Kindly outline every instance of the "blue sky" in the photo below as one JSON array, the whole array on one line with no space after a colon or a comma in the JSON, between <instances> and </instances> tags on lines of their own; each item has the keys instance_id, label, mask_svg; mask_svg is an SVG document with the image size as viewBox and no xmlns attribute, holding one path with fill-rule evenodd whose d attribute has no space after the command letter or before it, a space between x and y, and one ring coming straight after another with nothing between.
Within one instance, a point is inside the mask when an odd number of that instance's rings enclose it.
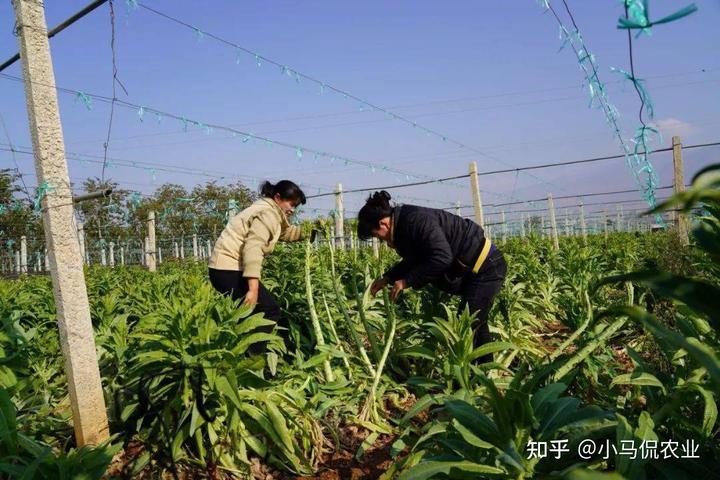
<instances>
[{"instance_id":1,"label":"blue sky","mask_svg":"<svg viewBox=\"0 0 720 480\"><path fill-rule=\"evenodd\" d=\"M621 149L599 110L589 109L582 74L571 50L559 51L558 23L533 0L432 2L423 0L389 2L144 0L147 5L404 116L471 147L463 149L344 98L307 81L297 82L270 64L256 65L254 58L144 10L128 10L124 1L115 0L117 72L129 95L118 89L118 98L203 122L226 126L422 176L441 177L467 173L469 161L476 160L480 171L617 154ZM141 122L137 110L116 108L108 156L129 161L187 167L247 182L254 189L261 179L292 179L307 186L308 195L327 190L340 181L346 189L406 182L401 175L307 155L298 160L295 150L243 141L217 129L211 135L195 127L184 133L180 121L146 115ZM645 79L655 106L655 120L664 135L662 146L668 146L673 133L681 135L685 144L719 141L720 82L720 1L699 0L699 12L677 22L653 28L653 35L635 40L636 75ZM610 100L619 109L625 139L636 129L639 103L633 88L609 67L629 69L626 33L615 28L623 5L613 0L567 1L608 86ZM50 41L58 86L103 95L111 95L110 11L105 5ZM481 176L484 203L523 199L634 188L629 168L621 160L581 166L539 170L533 174ZM109 115L109 105L95 101L90 111L74 95L59 94L67 152L102 156ZM0 109L13 145L30 146L22 84L0 77ZM116 166L107 169L107 176L129 188L147 193L166 181L190 186L213 177ZM440 206L471 201L468 180L391 191L401 202ZM0 3L0 56L3 60L17 51L10 1ZM88 0L47 1L47 24L53 26L83 6ZM718 157L720 147L685 151L686 177ZM672 157L664 152L651 157L662 185L671 185ZM100 175L100 164L69 160L72 180ZM676 11L687 2L651 0L651 19ZM348 211L357 210L366 194L348 194L345 201ZM23 173L34 173L31 156L15 155ZM308 208L329 209L331 198L312 200ZM0 151L0 168L14 168L13 157ZM3 73L21 76L19 63ZM639 193L614 197L620 200L639 199ZM557 201L559 208L577 201Z\"/></svg>"}]
</instances>

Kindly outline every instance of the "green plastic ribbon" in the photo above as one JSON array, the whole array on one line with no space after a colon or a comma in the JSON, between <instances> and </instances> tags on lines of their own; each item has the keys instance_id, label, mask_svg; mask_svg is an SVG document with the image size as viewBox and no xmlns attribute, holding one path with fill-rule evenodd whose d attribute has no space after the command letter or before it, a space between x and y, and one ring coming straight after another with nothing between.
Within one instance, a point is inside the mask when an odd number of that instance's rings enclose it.
<instances>
[{"instance_id":1,"label":"green plastic ribbon","mask_svg":"<svg viewBox=\"0 0 720 480\"><path fill-rule=\"evenodd\" d=\"M84 92L78 91L76 94L76 102L81 101L86 108L88 110L92 110L92 101L90 97L86 94Z\"/></svg>"},{"instance_id":2,"label":"green plastic ribbon","mask_svg":"<svg viewBox=\"0 0 720 480\"><path fill-rule=\"evenodd\" d=\"M656 25L668 23L681 19L693 13L698 10L697 6L693 3L679 10L674 13L655 21L649 20L649 4L648 0L625 0L625 6L627 7L628 17L619 17L617 29L639 30L636 36L636 38L643 34L650 35L650 28Z\"/></svg>"},{"instance_id":3,"label":"green plastic ribbon","mask_svg":"<svg viewBox=\"0 0 720 480\"><path fill-rule=\"evenodd\" d=\"M45 181L38 187L36 191L36 195L34 201L34 206L33 210L37 213L41 210L41 203L42 199L46 197L50 193L55 192L55 187L54 187Z\"/></svg>"},{"instance_id":4,"label":"green plastic ribbon","mask_svg":"<svg viewBox=\"0 0 720 480\"><path fill-rule=\"evenodd\" d=\"M649 94L644 86L644 80L635 77L630 73L621 69L611 67L611 71L618 73L624 76L625 78L633 83L639 94L648 114L651 119L654 117L654 109L652 101Z\"/></svg>"}]
</instances>

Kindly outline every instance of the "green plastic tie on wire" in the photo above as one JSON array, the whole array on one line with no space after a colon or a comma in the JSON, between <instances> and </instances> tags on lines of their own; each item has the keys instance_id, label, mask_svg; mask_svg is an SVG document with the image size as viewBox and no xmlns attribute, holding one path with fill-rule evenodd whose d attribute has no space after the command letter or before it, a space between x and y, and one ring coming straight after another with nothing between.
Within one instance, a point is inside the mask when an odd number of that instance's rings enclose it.
<instances>
[{"instance_id":1,"label":"green plastic tie on wire","mask_svg":"<svg viewBox=\"0 0 720 480\"><path fill-rule=\"evenodd\" d=\"M141 201L141 197L139 193L137 192L132 192L129 197L128 202L133 210L140 206Z\"/></svg>"},{"instance_id":2,"label":"green plastic tie on wire","mask_svg":"<svg viewBox=\"0 0 720 480\"><path fill-rule=\"evenodd\" d=\"M5 214L7 209L8 208L4 205L0 205L0 215Z\"/></svg>"},{"instance_id":3,"label":"green plastic tie on wire","mask_svg":"<svg viewBox=\"0 0 720 480\"><path fill-rule=\"evenodd\" d=\"M261 60L259 56L260 55L255 54L255 59L256 65L257 67L261 67Z\"/></svg>"},{"instance_id":4,"label":"green plastic tie on wire","mask_svg":"<svg viewBox=\"0 0 720 480\"><path fill-rule=\"evenodd\" d=\"M161 123L163 119L163 115L160 113L156 113L156 120L157 124L161 124Z\"/></svg>"},{"instance_id":5,"label":"green plastic tie on wire","mask_svg":"<svg viewBox=\"0 0 720 480\"><path fill-rule=\"evenodd\" d=\"M630 73L621 69L611 67L611 71L622 75L628 80L632 82L637 89L641 98L641 99L645 106L647 111L650 118L653 118L654 114L654 110L652 101L647 91L644 86L644 80L635 77Z\"/></svg>"},{"instance_id":6,"label":"green plastic tie on wire","mask_svg":"<svg viewBox=\"0 0 720 480\"><path fill-rule=\"evenodd\" d=\"M76 94L76 102L78 101L82 102L86 109L88 110L92 110L92 101L90 97L82 91L78 91Z\"/></svg>"},{"instance_id":7,"label":"green plastic tie on wire","mask_svg":"<svg viewBox=\"0 0 720 480\"><path fill-rule=\"evenodd\" d=\"M656 25L668 23L681 19L693 13L698 10L697 6L693 3L679 10L674 13L655 21L649 21L649 11L648 0L624 0L628 10L628 18L622 17L618 17L617 29L639 30L635 37L637 38L642 34L650 35L650 28Z\"/></svg>"},{"instance_id":8,"label":"green plastic tie on wire","mask_svg":"<svg viewBox=\"0 0 720 480\"><path fill-rule=\"evenodd\" d=\"M55 187L51 185L45 181L37 188L36 195L34 201L34 207L33 209L35 213L40 212L42 199L46 197L50 193L55 192Z\"/></svg>"},{"instance_id":9,"label":"green plastic tie on wire","mask_svg":"<svg viewBox=\"0 0 720 480\"><path fill-rule=\"evenodd\" d=\"M140 121L143 122L144 122L144 116L145 110L143 106L140 106L137 113Z\"/></svg>"},{"instance_id":10,"label":"green plastic tie on wire","mask_svg":"<svg viewBox=\"0 0 720 480\"><path fill-rule=\"evenodd\" d=\"M196 40L197 42L201 42L204 38L205 35L204 34L199 28L194 28L195 32Z\"/></svg>"},{"instance_id":11,"label":"green plastic tie on wire","mask_svg":"<svg viewBox=\"0 0 720 480\"><path fill-rule=\"evenodd\" d=\"M12 239L8 239L6 243L6 245L9 251L12 251L12 247L14 246L15 242L16 241Z\"/></svg>"},{"instance_id":12,"label":"green plastic tie on wire","mask_svg":"<svg viewBox=\"0 0 720 480\"><path fill-rule=\"evenodd\" d=\"M303 155L303 151L302 148L298 148L300 147L296 148L296 155L298 159L302 159Z\"/></svg>"},{"instance_id":13,"label":"green plastic tie on wire","mask_svg":"<svg viewBox=\"0 0 720 480\"><path fill-rule=\"evenodd\" d=\"M128 16L130 12L138 9L138 1L136 0L127 0L125 1L126 7L126 13Z\"/></svg>"},{"instance_id":14,"label":"green plastic tie on wire","mask_svg":"<svg viewBox=\"0 0 720 480\"><path fill-rule=\"evenodd\" d=\"M188 126L189 120L184 117L183 117L180 119L183 125L183 131L186 132L188 131Z\"/></svg>"}]
</instances>

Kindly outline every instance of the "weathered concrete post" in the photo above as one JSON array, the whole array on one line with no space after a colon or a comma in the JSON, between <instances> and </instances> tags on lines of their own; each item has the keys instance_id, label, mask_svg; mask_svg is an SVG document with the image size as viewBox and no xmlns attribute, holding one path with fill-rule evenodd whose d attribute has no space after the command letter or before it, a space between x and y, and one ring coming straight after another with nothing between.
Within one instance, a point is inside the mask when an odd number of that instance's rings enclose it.
<instances>
[{"instance_id":1,"label":"weathered concrete post","mask_svg":"<svg viewBox=\"0 0 720 480\"><path fill-rule=\"evenodd\" d=\"M86 251L85 239L84 230L84 224L81 222L77 222L77 235L80 251L81 258L84 263L89 264L88 257Z\"/></svg>"},{"instance_id":2,"label":"weathered concrete post","mask_svg":"<svg viewBox=\"0 0 720 480\"><path fill-rule=\"evenodd\" d=\"M120 263L123 267L125 264L125 249L123 245L121 245L120 248Z\"/></svg>"},{"instance_id":3,"label":"weathered concrete post","mask_svg":"<svg viewBox=\"0 0 720 480\"><path fill-rule=\"evenodd\" d=\"M674 168L673 185L673 193L678 193L684 191L685 187L682 154L682 144L679 136L672 136L673 150L673 164ZM687 217L685 213L679 212L674 212L673 218L677 223L677 234L680 241L681 245L685 246L689 245L689 230Z\"/></svg>"},{"instance_id":4,"label":"weathered concrete post","mask_svg":"<svg viewBox=\"0 0 720 480\"><path fill-rule=\"evenodd\" d=\"M551 226L551 230L553 245L553 250L559 250L559 242L558 238L556 218L554 204L552 194L549 193L547 199L550 220Z\"/></svg>"},{"instance_id":5,"label":"weathered concrete post","mask_svg":"<svg viewBox=\"0 0 720 480\"><path fill-rule=\"evenodd\" d=\"M477 164L474 160L470 165L469 169L471 186L475 216L475 221L482 227L484 227L484 216L480 190L479 187L479 182L477 168Z\"/></svg>"},{"instance_id":6,"label":"weathered concrete post","mask_svg":"<svg viewBox=\"0 0 720 480\"><path fill-rule=\"evenodd\" d=\"M584 210L584 206L583 202L580 202L579 208L580 224L581 232L583 239L587 239L587 232L585 219Z\"/></svg>"},{"instance_id":7,"label":"weathered concrete post","mask_svg":"<svg viewBox=\"0 0 720 480\"><path fill-rule=\"evenodd\" d=\"M115 261L114 246L115 246L114 242L109 242L109 263L110 267L114 267L115 265Z\"/></svg>"},{"instance_id":8,"label":"weathered concrete post","mask_svg":"<svg viewBox=\"0 0 720 480\"><path fill-rule=\"evenodd\" d=\"M28 113L38 184L52 188L41 200L45 236L49 253L57 315L77 445L99 444L108 438L108 424L94 340L81 254L73 224L73 210L72 193L65 155L63 137L58 107L43 4L36 0L13 0L16 19L16 28L20 49Z\"/></svg>"},{"instance_id":9,"label":"weathered concrete post","mask_svg":"<svg viewBox=\"0 0 720 480\"><path fill-rule=\"evenodd\" d=\"M147 226L148 235L147 240L147 267L150 272L154 272L157 270L156 253L155 219L155 211L148 211Z\"/></svg>"},{"instance_id":10,"label":"weathered concrete post","mask_svg":"<svg viewBox=\"0 0 720 480\"><path fill-rule=\"evenodd\" d=\"M338 183L336 186L335 199L335 233L336 231L335 244L338 249L345 249L344 226L344 206L342 188L342 184Z\"/></svg>"},{"instance_id":11,"label":"weathered concrete post","mask_svg":"<svg viewBox=\"0 0 720 480\"><path fill-rule=\"evenodd\" d=\"M193 252L193 258L196 262L197 261L199 256L198 245L198 241L197 234L193 234L192 240Z\"/></svg>"},{"instance_id":12,"label":"weathered concrete post","mask_svg":"<svg viewBox=\"0 0 720 480\"><path fill-rule=\"evenodd\" d=\"M28 274L28 268L27 245L27 240L26 236L21 236L20 243L20 270L19 268L21 274Z\"/></svg>"},{"instance_id":13,"label":"weathered concrete post","mask_svg":"<svg viewBox=\"0 0 720 480\"><path fill-rule=\"evenodd\" d=\"M161 264L162 264L162 251L161 247L158 246L157 249L157 254L158 258L157 261L158 265Z\"/></svg>"},{"instance_id":14,"label":"weathered concrete post","mask_svg":"<svg viewBox=\"0 0 720 480\"><path fill-rule=\"evenodd\" d=\"M174 255L176 259L179 259L180 257L178 242L174 242Z\"/></svg>"}]
</instances>

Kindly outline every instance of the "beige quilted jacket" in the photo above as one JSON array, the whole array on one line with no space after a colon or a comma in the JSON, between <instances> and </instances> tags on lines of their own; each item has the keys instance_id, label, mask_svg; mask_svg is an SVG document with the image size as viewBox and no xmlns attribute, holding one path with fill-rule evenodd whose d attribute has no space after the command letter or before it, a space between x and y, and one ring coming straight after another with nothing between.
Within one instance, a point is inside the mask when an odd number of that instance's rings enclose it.
<instances>
[{"instance_id":1,"label":"beige quilted jacket","mask_svg":"<svg viewBox=\"0 0 720 480\"><path fill-rule=\"evenodd\" d=\"M215 244L209 262L209 268L220 270L243 271L243 277L250 278L260 278L264 256L272 252L278 240L287 241L297 241L302 239L300 228L289 223L285 215L273 199L263 198L256 201L250 206L231 218Z\"/></svg>"}]
</instances>

